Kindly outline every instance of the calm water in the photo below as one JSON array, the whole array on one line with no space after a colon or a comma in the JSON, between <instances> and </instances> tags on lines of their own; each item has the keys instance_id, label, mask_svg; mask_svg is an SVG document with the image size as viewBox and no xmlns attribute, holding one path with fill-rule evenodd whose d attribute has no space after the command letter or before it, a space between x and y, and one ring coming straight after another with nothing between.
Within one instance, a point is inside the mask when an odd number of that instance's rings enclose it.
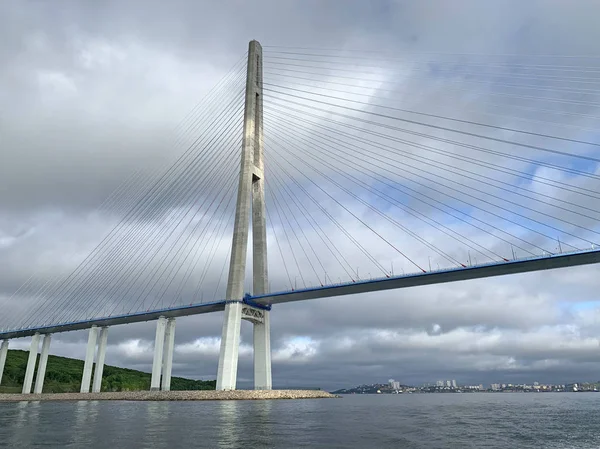
<instances>
[{"instance_id":1,"label":"calm water","mask_svg":"<svg viewBox=\"0 0 600 449\"><path fill-rule=\"evenodd\" d=\"M136 402L0 403L0 447L21 448L260 448L268 447L395 448L600 448L600 394L427 394L422 395L349 396L333 400L198 402Z\"/></svg>"}]
</instances>

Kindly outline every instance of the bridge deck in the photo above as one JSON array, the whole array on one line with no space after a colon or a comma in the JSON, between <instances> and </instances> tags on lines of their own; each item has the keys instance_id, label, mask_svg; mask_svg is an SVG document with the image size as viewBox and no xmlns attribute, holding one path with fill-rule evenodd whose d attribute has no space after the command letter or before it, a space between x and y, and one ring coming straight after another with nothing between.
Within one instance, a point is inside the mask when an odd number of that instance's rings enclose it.
<instances>
[{"instance_id":1,"label":"bridge deck","mask_svg":"<svg viewBox=\"0 0 600 449\"><path fill-rule=\"evenodd\" d=\"M290 291L281 292L249 297L250 301L259 305L267 305L336 296L444 283L560 268L590 264L600 263L600 249L582 251L544 256L497 263L493 263L464 268L446 269L424 273L415 273L392 277ZM40 333L55 333L86 329L93 325L106 326L155 320L160 316L177 317L222 311L225 307L225 300L201 304L193 304L149 311L68 323L63 323L34 328L9 330L0 333L0 339L25 337Z\"/></svg>"},{"instance_id":2,"label":"bridge deck","mask_svg":"<svg viewBox=\"0 0 600 449\"><path fill-rule=\"evenodd\" d=\"M82 321L63 323L34 328L22 329L10 331L0 332L0 339L5 339L31 336L38 332L43 334L50 333L56 333L86 329L94 325L101 326L109 326L155 320L161 316L170 317L177 317L201 314L220 311L224 311L226 301L219 301L201 304L196 304L160 309L152 311L98 318Z\"/></svg>"},{"instance_id":3,"label":"bridge deck","mask_svg":"<svg viewBox=\"0 0 600 449\"><path fill-rule=\"evenodd\" d=\"M253 302L263 305L270 305L288 302L352 294L436 284L537 271L590 264L600 263L600 250L595 249L522 259L511 261L477 265L473 267L445 269L423 273L416 273L398 276L334 285L267 294L252 297Z\"/></svg>"}]
</instances>

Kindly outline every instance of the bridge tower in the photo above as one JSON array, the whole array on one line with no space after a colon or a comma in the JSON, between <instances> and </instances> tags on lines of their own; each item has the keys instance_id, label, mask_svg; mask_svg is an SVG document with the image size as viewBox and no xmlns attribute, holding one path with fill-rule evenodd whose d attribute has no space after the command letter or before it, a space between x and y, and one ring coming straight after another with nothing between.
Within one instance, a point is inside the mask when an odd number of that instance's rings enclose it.
<instances>
[{"instance_id":1,"label":"bridge tower","mask_svg":"<svg viewBox=\"0 0 600 449\"><path fill-rule=\"evenodd\" d=\"M267 293L268 279L264 185L263 135L262 48L259 42L254 40L249 43L241 163L231 255L226 295L227 304L225 309L217 377L217 390L234 390L236 386L241 320L245 319L253 323L254 373L254 389L272 389L269 310L251 306L243 302L246 261L249 232L250 212L252 216L253 295Z\"/></svg>"}]
</instances>

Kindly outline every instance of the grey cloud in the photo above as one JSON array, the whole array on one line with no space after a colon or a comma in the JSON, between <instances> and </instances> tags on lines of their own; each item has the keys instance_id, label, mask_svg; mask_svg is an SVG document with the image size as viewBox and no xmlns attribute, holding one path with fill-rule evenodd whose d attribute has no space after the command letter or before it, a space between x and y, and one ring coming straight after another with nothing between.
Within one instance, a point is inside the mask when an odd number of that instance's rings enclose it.
<instances>
[{"instance_id":1,"label":"grey cloud","mask_svg":"<svg viewBox=\"0 0 600 449\"><path fill-rule=\"evenodd\" d=\"M387 104L517 128L545 131L552 120L565 125L550 130L568 137L594 139L597 122L597 106L525 100L520 110L507 108L514 102L497 83L478 83L460 74L475 61L522 62L524 54L597 54L596 6L576 7L561 1L503 2L492 5L474 0L450 3L389 1L377 2L190 2L182 0L174 2L104 2L98 5L82 2L13 2L0 5L0 239L0 306L4 317L30 305L28 296L7 299L34 271L43 270L34 282L71 271L119 217L94 208L136 170L165 169L190 140L173 149L173 127L246 51L248 39L257 38L264 44L375 51L359 53L366 57L380 51L407 56L401 65L391 63L381 67L371 78L400 81L398 93L386 92L383 84L371 91ZM597 266L278 306L273 309L273 370L275 385L336 387L393 378L408 382L434 381L438 378L456 378L465 382L530 380L549 381L596 379L599 366L593 344L600 332L597 302L580 309L581 304L598 300ZM408 172L411 166L431 170L433 179L457 187L439 176L462 182L477 198L494 190L477 181L407 158L427 155L443 167L449 158L373 137L373 141L405 150L405 183L416 190L417 199L405 197L406 203L420 212L440 220L485 247L505 256L510 255L510 245L456 221L424 202L418 192L467 210L465 205L429 188L433 185ZM209 378L215 376L217 357L213 349L221 331L221 313L178 319L174 375ZM150 370L154 322L111 328L107 363ZM417 270L314 190L310 190L378 259L387 271L393 262L396 273ZM354 203L356 213L371 222L423 266L450 263L405 235L387 221L375 219L371 210ZM470 257L482 262L485 258L390 205L385 211L464 263ZM382 275L332 224L320 222L362 279ZM271 289L280 290L301 282L290 259L290 280L270 234ZM81 332L55 335L52 353L82 358L87 334ZM518 211L545 220L531 208L590 227L598 223L506 193L506 198L526 206ZM471 215L543 247L557 245L487 213L471 211ZM598 201L556 187L523 181L522 185L558 199L598 208ZM309 239L317 245L330 282L349 277L302 219ZM243 324L240 384L251 385L251 326ZM406 139L458 155L473 154L492 164L500 158L467 151L452 144L407 135ZM535 174L598 191L598 179L558 178L557 171L538 169ZM297 245L299 265L309 284L319 283ZM499 144L495 148L532 159L540 153ZM500 131L492 135L533 144L541 140ZM509 75L511 71L479 67L483 79L489 73ZM475 142L455 134L430 131L443 138ZM453 160L455 165L489 175L489 171ZM525 161L512 161L511 169L532 170ZM569 114L542 113L527 108L560 110ZM571 328L572 346L559 346ZM169 212L160 208L143 225ZM208 298L214 293L215 280L204 288ZM282 123L270 118L271 130L282 129ZM383 200L367 195L366 199L383 208ZM501 181L515 182L514 176L496 174ZM277 220L272 224L279 238L284 238ZM581 228L565 226L566 231L581 235ZM27 348L28 341L15 341L13 347ZM348 180L335 178L348 188L357 190ZM222 250L214 262L218 265L227 257ZM144 286L140 282L131 291L133 298ZM582 244L561 235L564 244ZM565 143L564 151L583 150ZM597 103L596 93L582 99ZM310 126L288 132L316 131ZM541 95L522 88L522 95ZM191 282L184 296L194 295ZM457 198L480 203L459 193ZM334 72L324 78L336 81Z\"/></svg>"}]
</instances>

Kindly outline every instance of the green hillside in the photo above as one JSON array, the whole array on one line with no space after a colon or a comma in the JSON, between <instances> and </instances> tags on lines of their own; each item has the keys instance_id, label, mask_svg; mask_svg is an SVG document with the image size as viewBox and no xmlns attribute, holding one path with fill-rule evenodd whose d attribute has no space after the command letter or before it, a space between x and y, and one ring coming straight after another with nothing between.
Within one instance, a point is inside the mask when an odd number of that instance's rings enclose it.
<instances>
[{"instance_id":1,"label":"green hillside","mask_svg":"<svg viewBox=\"0 0 600 449\"><path fill-rule=\"evenodd\" d=\"M84 362L81 360L49 355L43 393L79 392ZM126 391L149 390L150 386L151 374L139 371L105 365L103 374L102 391ZM0 393L20 393L22 389L29 351L15 350L9 350L1 386ZM171 390L214 390L216 386L216 381L200 381L177 377L172 377L171 384Z\"/></svg>"}]
</instances>

